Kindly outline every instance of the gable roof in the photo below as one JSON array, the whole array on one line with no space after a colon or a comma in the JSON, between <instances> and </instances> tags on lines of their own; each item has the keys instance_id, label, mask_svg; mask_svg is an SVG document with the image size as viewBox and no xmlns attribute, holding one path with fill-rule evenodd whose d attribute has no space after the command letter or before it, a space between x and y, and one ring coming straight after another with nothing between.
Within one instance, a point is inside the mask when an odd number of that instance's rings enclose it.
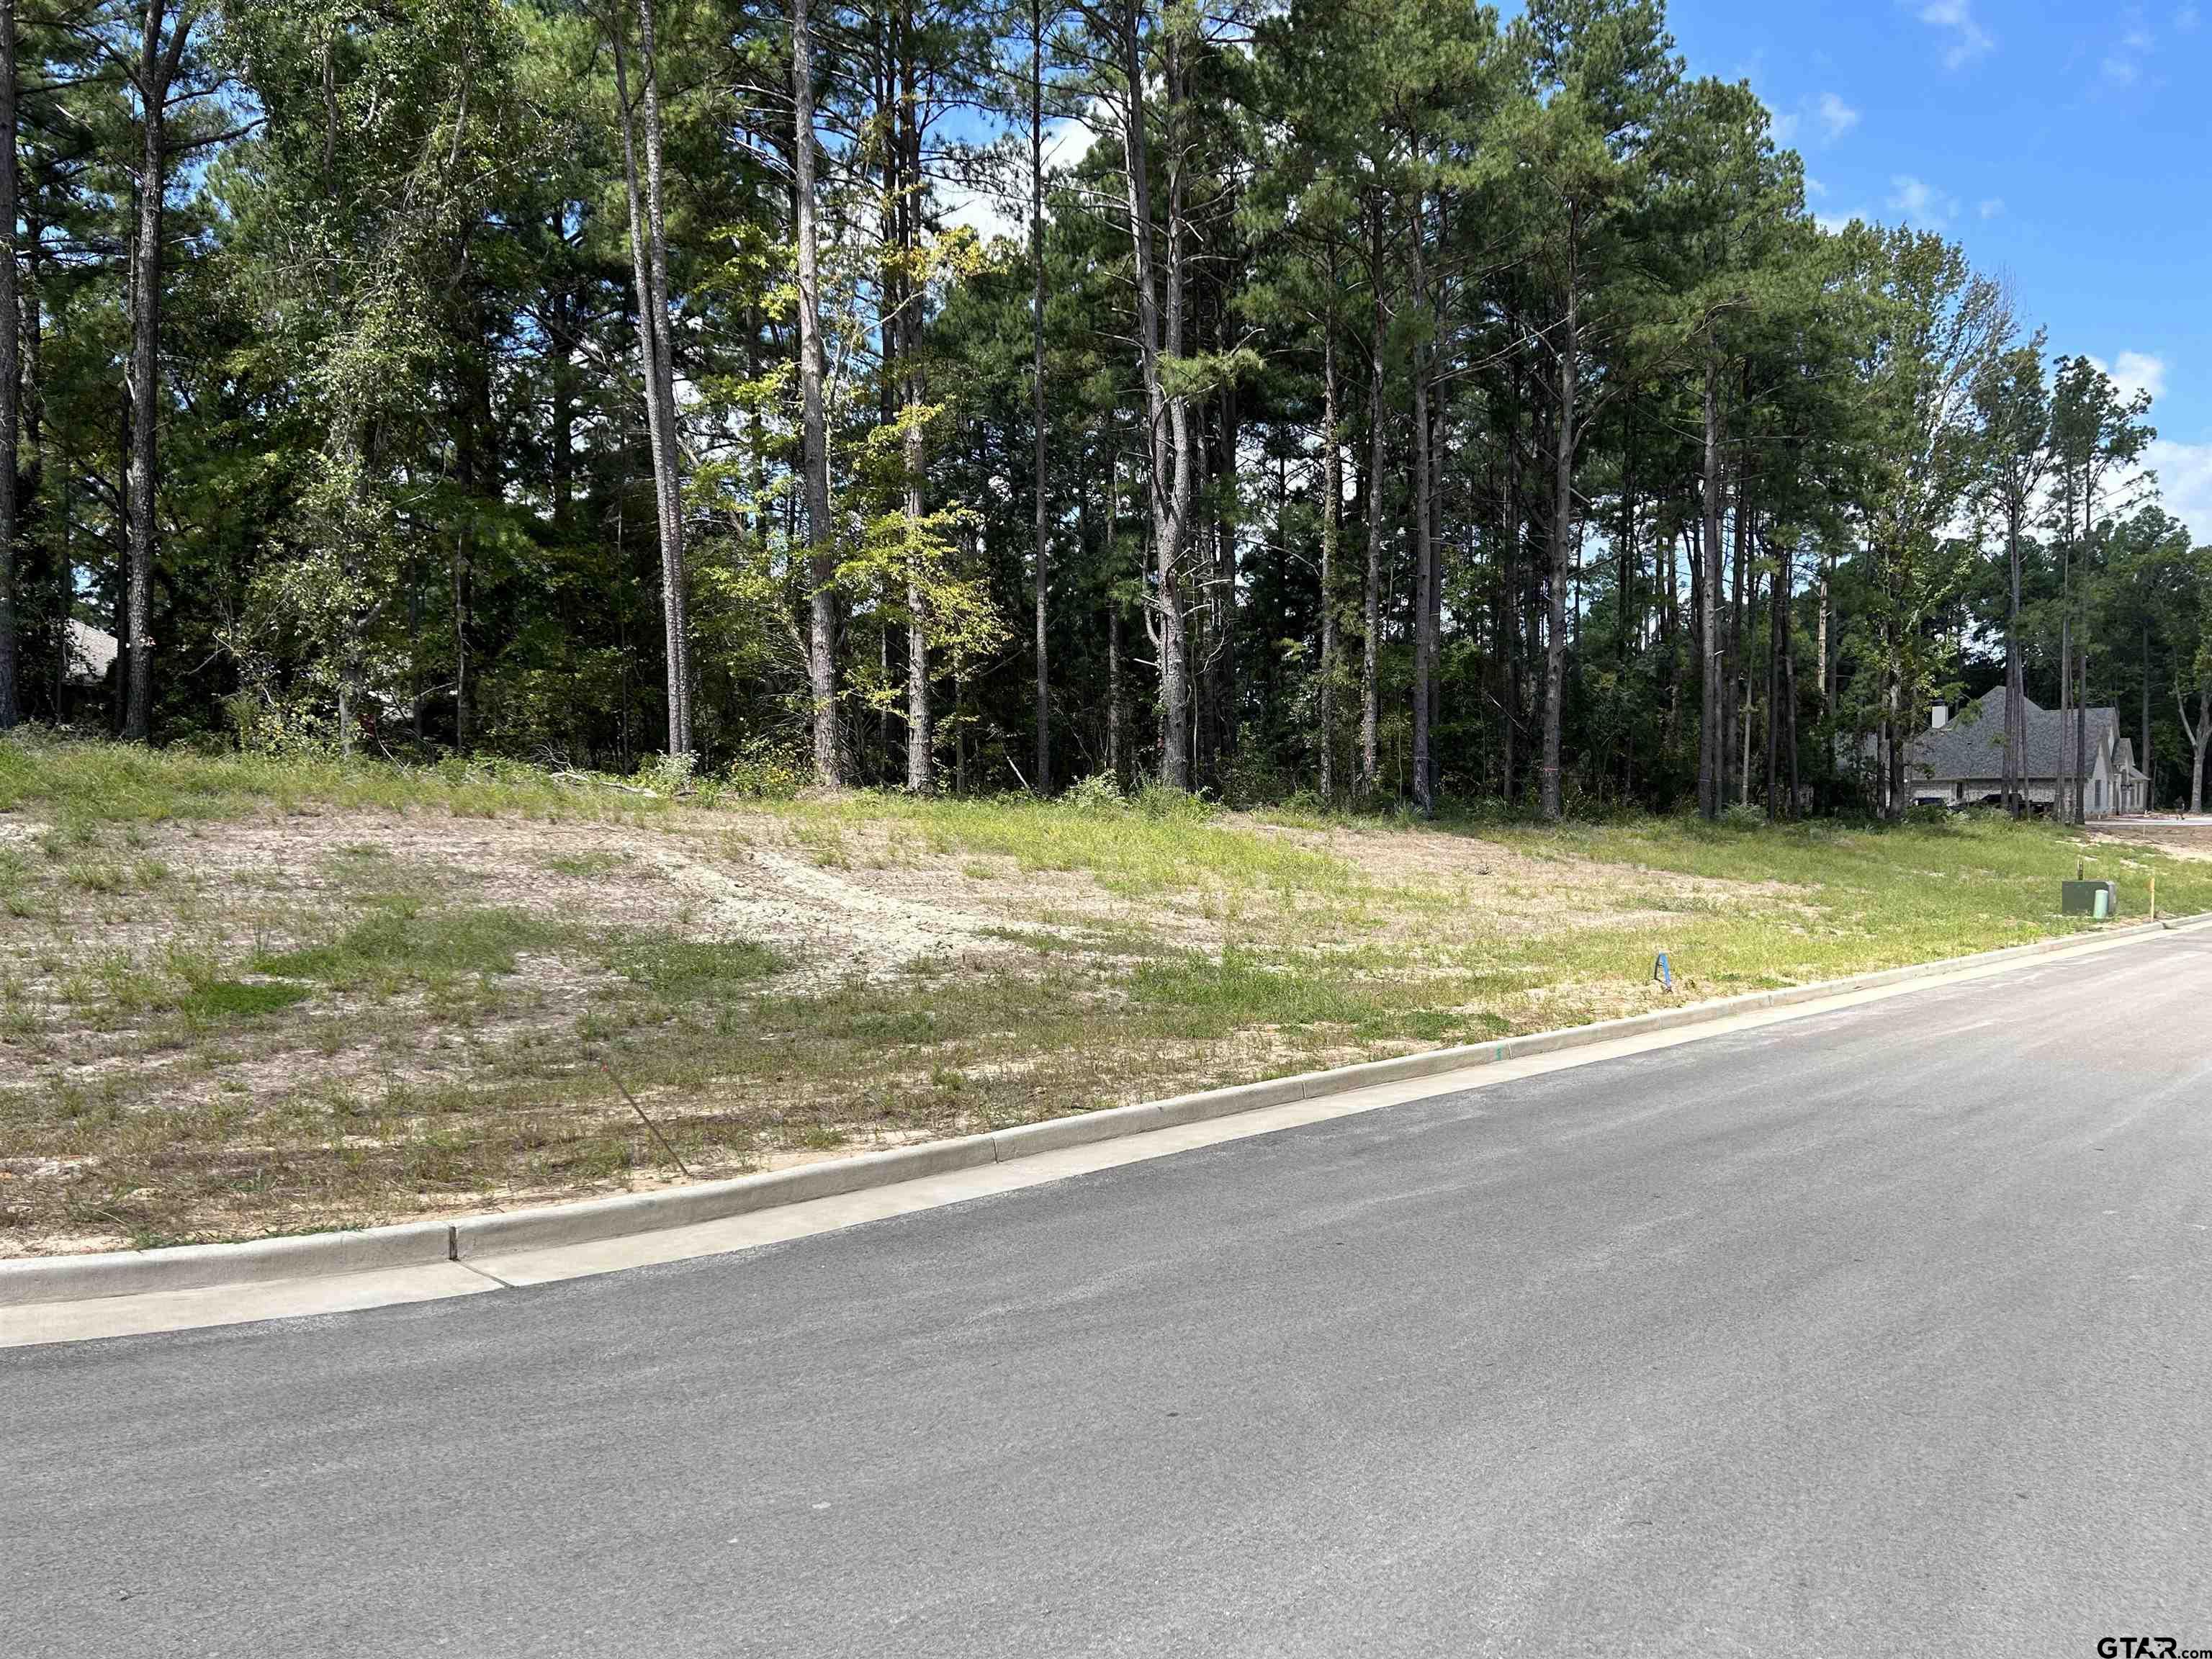
<instances>
[{"instance_id":1,"label":"gable roof","mask_svg":"<svg viewBox=\"0 0 2212 1659\"><path fill-rule=\"evenodd\" d=\"M1923 731L1907 748L1906 776L1914 781L2002 778L2003 775L2007 693L2000 687L1965 707L1942 728ZM2027 742L2021 773L2025 778L2054 778L2059 774L2062 754L2071 754L2064 727L2072 721L2023 697ZM2086 710L2087 754L2094 758L2109 735L2118 737L2118 710L2108 707Z\"/></svg>"}]
</instances>

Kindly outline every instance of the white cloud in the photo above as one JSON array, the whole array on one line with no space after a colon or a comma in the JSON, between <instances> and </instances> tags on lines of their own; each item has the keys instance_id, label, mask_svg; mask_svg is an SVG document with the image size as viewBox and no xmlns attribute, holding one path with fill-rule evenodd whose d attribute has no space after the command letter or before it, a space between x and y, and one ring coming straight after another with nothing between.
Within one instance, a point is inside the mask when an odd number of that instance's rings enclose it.
<instances>
[{"instance_id":1,"label":"white cloud","mask_svg":"<svg viewBox=\"0 0 2212 1659\"><path fill-rule=\"evenodd\" d=\"M2123 393L2147 392L2154 401L2165 393L2168 365L2156 354L2123 349L2111 364L2092 355L2088 360L2109 377Z\"/></svg>"},{"instance_id":2,"label":"white cloud","mask_svg":"<svg viewBox=\"0 0 2212 1659\"><path fill-rule=\"evenodd\" d=\"M1024 241L1028 234L1030 204L1025 186L1009 197L985 188L963 184L941 185L935 198L939 216L946 228L966 227L986 243L996 235ZM1081 118L1069 118L1047 123L1044 136L1044 159L1048 173L1076 165L1099 138L1098 130Z\"/></svg>"},{"instance_id":3,"label":"white cloud","mask_svg":"<svg viewBox=\"0 0 2212 1659\"><path fill-rule=\"evenodd\" d=\"M1887 204L1889 210L1904 220L1927 225L1947 224L1955 218L1960 206L1956 198L1945 194L1913 175L1895 175L1892 179L1893 193Z\"/></svg>"},{"instance_id":4,"label":"white cloud","mask_svg":"<svg viewBox=\"0 0 2212 1659\"><path fill-rule=\"evenodd\" d=\"M1071 167L1082 160L1100 137L1098 130L1085 119L1073 117L1045 124L1044 159L1048 168Z\"/></svg>"},{"instance_id":5,"label":"white cloud","mask_svg":"<svg viewBox=\"0 0 2212 1659\"><path fill-rule=\"evenodd\" d=\"M1956 70L1989 52L1995 46L1994 39L1984 29L1972 14L1971 0L1926 0L1917 7L1919 20L1948 36L1942 56L1947 68Z\"/></svg>"},{"instance_id":6,"label":"white cloud","mask_svg":"<svg viewBox=\"0 0 2212 1659\"><path fill-rule=\"evenodd\" d=\"M1860 111L1850 105L1834 91L1825 91L1814 100L1802 101L1797 110L1782 111L1768 107L1771 135L1778 147L1793 148L1804 134L1808 122L1816 123L1820 137L1825 143L1833 143L1858 125L1862 118Z\"/></svg>"},{"instance_id":7,"label":"white cloud","mask_svg":"<svg viewBox=\"0 0 2212 1659\"><path fill-rule=\"evenodd\" d=\"M2101 72L2106 83L2117 88L2130 86L2140 78L2145 62L2155 42L2141 8L2130 6L2123 15L2123 29L2118 41L2102 61Z\"/></svg>"},{"instance_id":8,"label":"white cloud","mask_svg":"<svg viewBox=\"0 0 2212 1659\"><path fill-rule=\"evenodd\" d=\"M1830 141L1838 139L1858 125L1861 118L1860 112L1849 105L1838 94L1832 91L1821 94L1818 104L1819 118Z\"/></svg>"},{"instance_id":9,"label":"white cloud","mask_svg":"<svg viewBox=\"0 0 2212 1659\"><path fill-rule=\"evenodd\" d=\"M1839 234L1850 225L1854 216L1839 214L1820 213L1814 216L1815 222L1822 230L1831 234Z\"/></svg>"},{"instance_id":10,"label":"white cloud","mask_svg":"<svg viewBox=\"0 0 2212 1659\"><path fill-rule=\"evenodd\" d=\"M2006 208L2006 204L2002 198L1991 198L1982 200L1978 205L1978 216L1984 221L1994 219L2002 215Z\"/></svg>"},{"instance_id":11,"label":"white cloud","mask_svg":"<svg viewBox=\"0 0 2212 1659\"><path fill-rule=\"evenodd\" d=\"M1828 193L1828 188L1821 180L1808 174L1803 180L1808 198L1824 198Z\"/></svg>"},{"instance_id":12,"label":"white cloud","mask_svg":"<svg viewBox=\"0 0 2212 1659\"><path fill-rule=\"evenodd\" d=\"M2148 468L2158 475L2165 509L2188 526L2198 544L2212 544L2212 443L2191 445L2160 438L2148 446L2145 459Z\"/></svg>"},{"instance_id":13,"label":"white cloud","mask_svg":"<svg viewBox=\"0 0 2212 1659\"><path fill-rule=\"evenodd\" d=\"M1027 199L1017 201L1001 197L994 191L962 185L941 186L936 196L937 216L945 228L963 228L972 230L983 244L1000 235L1019 240L1026 234Z\"/></svg>"}]
</instances>

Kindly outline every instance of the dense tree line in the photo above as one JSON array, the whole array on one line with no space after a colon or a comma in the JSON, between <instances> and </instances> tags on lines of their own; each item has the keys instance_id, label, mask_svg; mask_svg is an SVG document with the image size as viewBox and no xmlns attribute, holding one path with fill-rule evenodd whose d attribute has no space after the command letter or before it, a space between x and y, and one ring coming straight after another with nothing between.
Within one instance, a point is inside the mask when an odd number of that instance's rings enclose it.
<instances>
[{"instance_id":1,"label":"dense tree line","mask_svg":"<svg viewBox=\"0 0 2212 1659\"><path fill-rule=\"evenodd\" d=\"M2086 356L2057 356L1955 245L1925 229L1820 226L1754 92L1689 71L1654 0L1534 0L1510 21L1462 0L3 0L0 428L0 721L69 720L144 739L535 755L627 771L647 761L922 790L1049 789L1088 775L1334 803L1503 797L1554 816L1583 803L1900 810L1903 744L1935 702L2000 684L2054 706L2129 708L2167 799L2198 787L2212 717L2207 561L2150 493L2143 415ZM103 688L72 687L71 620L121 641Z\"/></svg>"}]
</instances>

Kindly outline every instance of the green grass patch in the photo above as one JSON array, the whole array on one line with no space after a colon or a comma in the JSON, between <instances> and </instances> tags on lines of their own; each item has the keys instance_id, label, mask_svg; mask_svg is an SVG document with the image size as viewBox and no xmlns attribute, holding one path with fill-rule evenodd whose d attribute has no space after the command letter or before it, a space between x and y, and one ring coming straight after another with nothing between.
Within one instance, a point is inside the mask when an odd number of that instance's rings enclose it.
<instances>
[{"instance_id":1,"label":"green grass patch","mask_svg":"<svg viewBox=\"0 0 2212 1659\"><path fill-rule=\"evenodd\" d=\"M253 972L278 978L320 981L341 989L372 989L389 993L418 985L438 986L465 976L513 974L520 953L531 949L551 950L569 940L568 930L526 912L494 907L432 906L420 895L402 892L375 896L368 901L368 913L324 943L253 957Z\"/></svg>"},{"instance_id":2,"label":"green grass patch","mask_svg":"<svg viewBox=\"0 0 2212 1659\"><path fill-rule=\"evenodd\" d=\"M697 941L640 936L624 943L607 956L608 965L630 981L672 998L717 998L729 995L781 970L787 963L782 957L770 947L754 941Z\"/></svg>"},{"instance_id":3,"label":"green grass patch","mask_svg":"<svg viewBox=\"0 0 2212 1659\"><path fill-rule=\"evenodd\" d=\"M1188 797L1149 796L1133 806L1101 806L1093 799L1043 803L1022 795L975 799L921 799L890 793L860 793L830 800L805 800L775 807L787 821L793 838L827 868L852 864L847 833L866 826L888 827L938 855L994 854L1011 859L1024 872L1083 872L1114 893L1133 897L1192 889L1245 894L1321 890L1347 896L1368 885L1353 866L1332 854L1228 822Z\"/></svg>"},{"instance_id":4,"label":"green grass patch","mask_svg":"<svg viewBox=\"0 0 2212 1659\"><path fill-rule=\"evenodd\" d=\"M1375 1019L1385 1006L1376 995L1310 966L1266 964L1249 952L1231 947L1217 961L1196 951L1167 960L1139 963L1133 976L1133 989L1139 1000L1176 1012L1193 1035L1224 1033L1248 1025L1308 1025L1323 1023L1352 1025Z\"/></svg>"},{"instance_id":5,"label":"green grass patch","mask_svg":"<svg viewBox=\"0 0 2212 1659\"><path fill-rule=\"evenodd\" d=\"M194 986L181 1003L184 1013L204 1023L249 1018L272 1013L307 1000L313 993L308 986L284 981L255 981L229 979L208 981Z\"/></svg>"},{"instance_id":6,"label":"green grass patch","mask_svg":"<svg viewBox=\"0 0 2212 1659\"><path fill-rule=\"evenodd\" d=\"M38 805L55 822L58 840L64 848L98 825L229 819L270 809L289 812L369 809L441 809L465 817L517 813L535 817L621 819L645 818L666 809L655 799L557 783L541 769L489 757L448 760L432 766L403 766L370 760L198 754L189 750L52 738L20 731L0 739L0 813Z\"/></svg>"},{"instance_id":7,"label":"green grass patch","mask_svg":"<svg viewBox=\"0 0 2212 1659\"><path fill-rule=\"evenodd\" d=\"M588 849L572 854L557 855L545 860L544 867L552 872L582 878L601 878L621 867L627 860L627 855L599 849Z\"/></svg>"}]
</instances>

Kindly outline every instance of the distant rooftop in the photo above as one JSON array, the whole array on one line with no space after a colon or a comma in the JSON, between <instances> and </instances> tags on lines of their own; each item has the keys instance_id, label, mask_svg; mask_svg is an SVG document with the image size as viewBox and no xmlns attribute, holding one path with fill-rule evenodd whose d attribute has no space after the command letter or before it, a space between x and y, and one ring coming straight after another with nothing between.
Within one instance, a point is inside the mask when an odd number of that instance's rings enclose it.
<instances>
[{"instance_id":1,"label":"distant rooftop","mask_svg":"<svg viewBox=\"0 0 2212 1659\"><path fill-rule=\"evenodd\" d=\"M1998 688L1964 707L1942 726L1922 732L1908 746L1906 772L1912 781L2001 779L2004 775L2007 692ZM2063 753L2071 757L2060 715L2023 697L2027 744L2020 775L2028 778L2056 777L2060 772ZM2107 732L2118 734L2118 710L2107 706L2086 710L2087 753L2096 756ZM2071 726L2070 713L2063 725Z\"/></svg>"},{"instance_id":2,"label":"distant rooftop","mask_svg":"<svg viewBox=\"0 0 2212 1659\"><path fill-rule=\"evenodd\" d=\"M100 685L118 653L118 642L115 635L72 618L69 624L68 652L69 662L67 677L70 684L83 688Z\"/></svg>"}]
</instances>

